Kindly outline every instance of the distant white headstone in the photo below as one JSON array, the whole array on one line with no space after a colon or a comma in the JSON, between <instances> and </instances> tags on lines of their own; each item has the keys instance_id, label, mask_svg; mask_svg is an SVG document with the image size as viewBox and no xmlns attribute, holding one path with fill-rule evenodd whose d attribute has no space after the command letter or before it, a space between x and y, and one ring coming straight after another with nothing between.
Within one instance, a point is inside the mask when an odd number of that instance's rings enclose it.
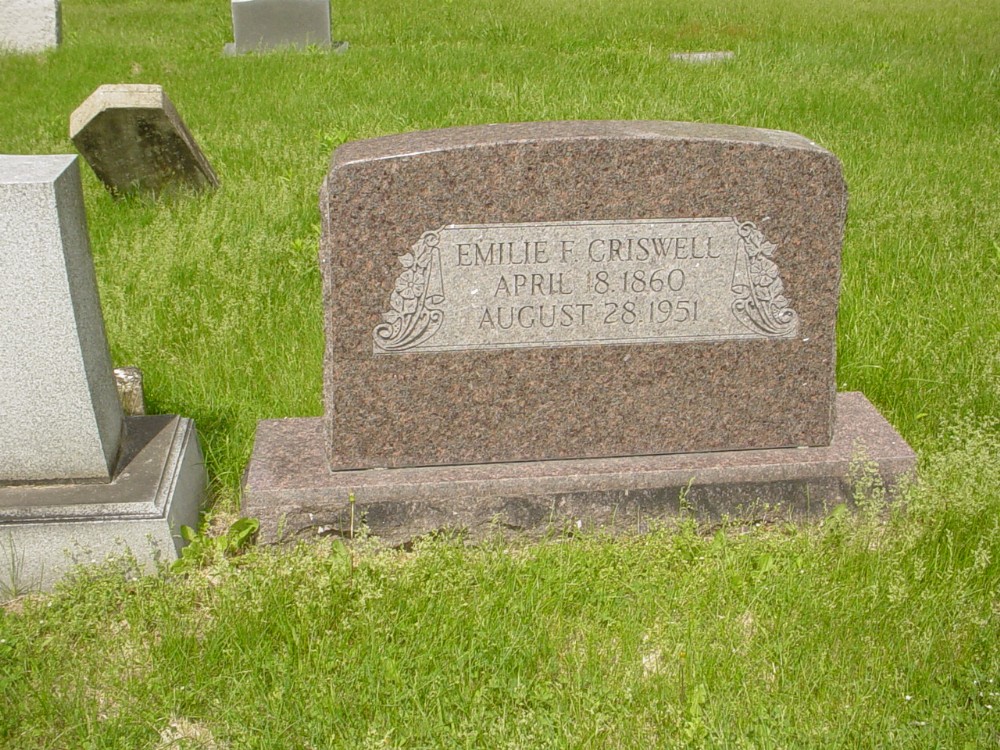
<instances>
[{"instance_id":1,"label":"distant white headstone","mask_svg":"<svg viewBox=\"0 0 1000 750\"><path fill-rule=\"evenodd\" d=\"M86 227L78 164L75 156L0 156L0 391L0 481L110 480L119 449L123 418L114 383Z\"/></svg>"},{"instance_id":2,"label":"distant white headstone","mask_svg":"<svg viewBox=\"0 0 1000 750\"><path fill-rule=\"evenodd\" d=\"M0 0L0 51L27 52L38 52L58 46L60 39L60 7L59 0Z\"/></svg>"}]
</instances>

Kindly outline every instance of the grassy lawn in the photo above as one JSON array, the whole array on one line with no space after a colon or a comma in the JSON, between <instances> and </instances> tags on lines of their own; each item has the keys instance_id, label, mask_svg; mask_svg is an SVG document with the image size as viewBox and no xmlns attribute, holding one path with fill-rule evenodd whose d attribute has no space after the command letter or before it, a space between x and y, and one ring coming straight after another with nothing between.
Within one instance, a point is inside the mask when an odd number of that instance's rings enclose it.
<instances>
[{"instance_id":1,"label":"grassy lawn","mask_svg":"<svg viewBox=\"0 0 1000 750\"><path fill-rule=\"evenodd\" d=\"M86 165L82 170L92 244L113 360L143 368L149 409L195 417L212 476L211 518L232 519L258 418L320 415L323 341L318 266L318 189L333 147L346 140L448 125L552 119L663 119L730 123L800 132L841 157L850 193L838 335L837 387L864 391L920 453L923 476L902 510L833 517L816 529L696 529L683 522L648 537L616 541L590 536L513 549L496 544L470 550L444 539L409 553L325 545L215 559L195 572L128 581L126 564L87 573L51 598L18 599L0 613L0 744L11 748L118 747L1000 747L1000 91L1000 6L993 0L733 0L371 0L334 2L334 38L351 42L343 56L312 51L232 58L220 54L232 34L227 3L220 0L63 0L63 47L45 55L0 57L0 153L69 153L68 116L100 83L161 83L218 172L223 188L211 194L163 201L112 200ZM695 67L671 61L670 52L735 50L730 63Z\"/></svg>"}]
</instances>

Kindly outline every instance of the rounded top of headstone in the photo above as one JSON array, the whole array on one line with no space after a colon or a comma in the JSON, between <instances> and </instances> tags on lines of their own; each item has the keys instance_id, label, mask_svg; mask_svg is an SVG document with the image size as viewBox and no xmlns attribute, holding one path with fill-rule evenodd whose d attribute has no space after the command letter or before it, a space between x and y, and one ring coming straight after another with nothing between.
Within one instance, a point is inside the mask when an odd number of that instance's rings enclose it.
<instances>
[{"instance_id":1,"label":"rounded top of headstone","mask_svg":"<svg viewBox=\"0 0 1000 750\"><path fill-rule=\"evenodd\" d=\"M735 144L750 144L768 147L814 151L826 154L831 153L804 137L793 132L728 125L665 121L555 121L474 125L413 132L345 143L334 151L330 169L342 167L356 162L416 156L423 153L508 144L585 140L646 140L731 142Z\"/></svg>"}]
</instances>

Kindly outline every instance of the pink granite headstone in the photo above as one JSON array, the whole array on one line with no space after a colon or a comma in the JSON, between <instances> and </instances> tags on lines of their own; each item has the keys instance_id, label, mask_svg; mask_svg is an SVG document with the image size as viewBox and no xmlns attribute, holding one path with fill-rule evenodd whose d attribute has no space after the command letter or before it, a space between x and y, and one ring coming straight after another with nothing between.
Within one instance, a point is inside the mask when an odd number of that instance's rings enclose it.
<instances>
[{"instance_id":1,"label":"pink granite headstone","mask_svg":"<svg viewBox=\"0 0 1000 750\"><path fill-rule=\"evenodd\" d=\"M814 494L842 497L850 444L861 435L893 456L889 473L912 465L912 453L860 394L838 421L835 387L835 332L847 195L837 157L796 133L725 126L663 122L550 122L464 127L407 134L345 144L335 151L319 200L323 229L320 253L325 323L324 419L262 422L247 478L245 511L264 518L265 538L281 516L293 531L333 524L337 504L353 493L386 535L396 538L450 524L469 529L489 514L511 517L530 507L521 528L571 513L607 520L634 488L652 492L660 509L672 505L687 482L719 509L767 491L793 503Z\"/></svg>"},{"instance_id":2,"label":"pink granite headstone","mask_svg":"<svg viewBox=\"0 0 1000 750\"><path fill-rule=\"evenodd\" d=\"M346 144L336 151L322 190L326 417L333 468L496 462L827 445L833 430L835 330L846 191L837 157L800 136L784 132L664 122L564 122L456 128Z\"/></svg>"}]
</instances>

